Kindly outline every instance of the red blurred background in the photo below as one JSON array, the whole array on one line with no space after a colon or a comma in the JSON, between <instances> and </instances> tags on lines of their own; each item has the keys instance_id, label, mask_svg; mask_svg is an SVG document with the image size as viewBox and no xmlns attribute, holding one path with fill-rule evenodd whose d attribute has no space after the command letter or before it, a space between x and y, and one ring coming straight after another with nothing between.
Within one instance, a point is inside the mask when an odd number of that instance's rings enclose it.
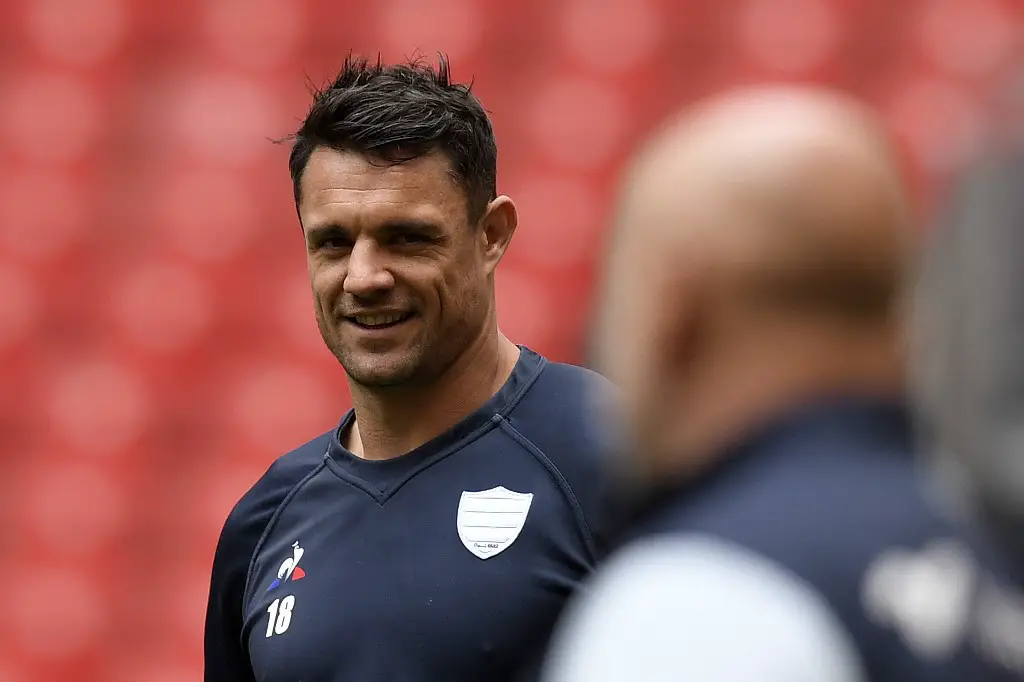
<instances>
[{"instance_id":1,"label":"red blurred background","mask_svg":"<svg viewBox=\"0 0 1024 682\"><path fill-rule=\"evenodd\" d=\"M183 682L201 679L202 626L211 557L221 524L231 506L277 455L330 427L349 405L342 372L321 344L314 320L286 165L287 149L268 142L292 131L308 106L305 78L322 83L350 49L389 60L444 49L459 80L475 79L475 90L493 116L500 149L499 190L517 200L522 224L499 275L502 326L512 337L558 360L578 361L602 227L621 165L637 140L672 109L724 85L776 78L832 82L877 104L905 149L925 206L947 174L975 151L1001 113L994 98L1015 64L1024 3L1006 0L385 0L361 3L322 0L0 0L0 510L3 616L0 620L0 682Z\"/></svg>"}]
</instances>

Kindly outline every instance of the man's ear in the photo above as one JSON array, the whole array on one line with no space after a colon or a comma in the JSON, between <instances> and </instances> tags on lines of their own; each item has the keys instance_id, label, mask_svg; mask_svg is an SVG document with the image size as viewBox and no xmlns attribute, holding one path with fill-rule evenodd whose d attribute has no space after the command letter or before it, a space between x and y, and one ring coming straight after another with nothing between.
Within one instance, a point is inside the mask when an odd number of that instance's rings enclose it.
<instances>
[{"instance_id":1,"label":"man's ear","mask_svg":"<svg viewBox=\"0 0 1024 682\"><path fill-rule=\"evenodd\" d=\"M663 290L667 292L661 303L666 305L657 316L651 332L651 350L671 369L676 378L683 378L688 374L693 363L701 351L700 346L706 323L705 290L707 279L701 275L699 263L677 261L675 267L666 267L660 274Z\"/></svg>"},{"instance_id":2,"label":"man's ear","mask_svg":"<svg viewBox=\"0 0 1024 682\"><path fill-rule=\"evenodd\" d=\"M488 274L492 274L502 258L510 243L518 223L517 209L509 197L502 195L490 201L478 227L480 241Z\"/></svg>"}]
</instances>

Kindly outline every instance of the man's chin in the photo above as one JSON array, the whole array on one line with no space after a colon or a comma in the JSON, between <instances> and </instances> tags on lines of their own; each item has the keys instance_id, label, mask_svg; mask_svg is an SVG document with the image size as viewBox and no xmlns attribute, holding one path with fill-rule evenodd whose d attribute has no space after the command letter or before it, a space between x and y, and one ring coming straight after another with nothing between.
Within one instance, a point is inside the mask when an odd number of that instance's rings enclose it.
<instances>
[{"instance_id":1,"label":"man's chin","mask_svg":"<svg viewBox=\"0 0 1024 682\"><path fill-rule=\"evenodd\" d=\"M362 386L370 388L383 388L403 385L411 381L415 376L418 365L407 357L388 357L389 353L382 357L365 357L366 354L359 354L354 357L350 356L339 358L346 374L350 381Z\"/></svg>"}]
</instances>

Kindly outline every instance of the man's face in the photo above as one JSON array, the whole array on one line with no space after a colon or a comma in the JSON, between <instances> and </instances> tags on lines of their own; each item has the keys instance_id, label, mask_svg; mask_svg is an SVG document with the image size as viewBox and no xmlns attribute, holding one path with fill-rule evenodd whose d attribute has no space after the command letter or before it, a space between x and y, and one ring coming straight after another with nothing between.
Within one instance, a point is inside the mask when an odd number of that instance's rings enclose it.
<instances>
[{"instance_id":1,"label":"man's face","mask_svg":"<svg viewBox=\"0 0 1024 682\"><path fill-rule=\"evenodd\" d=\"M318 324L323 338L352 381L367 386L392 386L410 382L429 382L443 372L483 332L494 307L493 292L486 240L468 221L466 196L451 177L449 161L437 152L398 165L379 164L358 153L322 148L315 149L302 176L299 211L306 242L308 263Z\"/></svg>"}]
</instances>

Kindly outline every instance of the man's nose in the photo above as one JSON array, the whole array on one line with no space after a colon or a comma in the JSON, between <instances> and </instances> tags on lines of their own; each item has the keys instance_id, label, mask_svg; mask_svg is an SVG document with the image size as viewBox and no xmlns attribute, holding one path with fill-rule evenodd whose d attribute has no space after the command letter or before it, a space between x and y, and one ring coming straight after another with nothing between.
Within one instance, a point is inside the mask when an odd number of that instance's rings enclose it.
<instances>
[{"instance_id":1,"label":"man's nose","mask_svg":"<svg viewBox=\"0 0 1024 682\"><path fill-rule=\"evenodd\" d=\"M343 286L345 292L351 295L359 297L368 297L391 289L394 285L394 278L386 267L384 255L372 240L365 239L357 241L349 255L348 266Z\"/></svg>"}]
</instances>

